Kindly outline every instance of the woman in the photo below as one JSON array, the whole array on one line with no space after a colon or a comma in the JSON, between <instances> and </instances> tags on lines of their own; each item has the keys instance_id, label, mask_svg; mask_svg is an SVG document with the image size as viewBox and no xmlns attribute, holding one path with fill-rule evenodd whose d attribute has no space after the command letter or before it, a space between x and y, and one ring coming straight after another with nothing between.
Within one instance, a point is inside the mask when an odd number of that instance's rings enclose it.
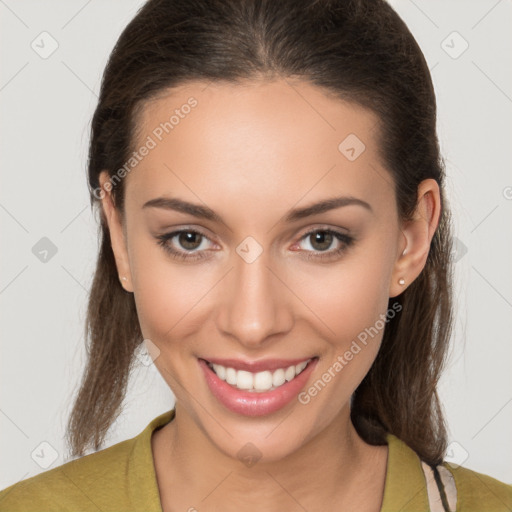
<instances>
[{"instance_id":1,"label":"woman","mask_svg":"<svg viewBox=\"0 0 512 512\"><path fill-rule=\"evenodd\" d=\"M444 171L436 134L436 105L431 79L422 52L400 18L385 1L149 0L121 35L107 65L92 126L89 160L91 199L101 213L102 243L88 309L89 360L69 424L69 442L76 460L11 486L0 493L0 510L345 510L378 511L417 510L511 510L512 486L476 472L443 462L448 439L436 388L444 363L452 326L450 215L444 191ZM98 450L122 403L131 365L142 345L177 398L175 408L157 417L136 437L83 457L88 446Z\"/></svg>"}]
</instances>

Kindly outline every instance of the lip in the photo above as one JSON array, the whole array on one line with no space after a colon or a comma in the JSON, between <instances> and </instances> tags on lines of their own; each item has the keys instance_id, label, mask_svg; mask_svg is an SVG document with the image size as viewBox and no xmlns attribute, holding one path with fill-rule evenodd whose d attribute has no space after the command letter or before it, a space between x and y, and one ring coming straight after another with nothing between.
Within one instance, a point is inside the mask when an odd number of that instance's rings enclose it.
<instances>
[{"instance_id":1,"label":"lip","mask_svg":"<svg viewBox=\"0 0 512 512\"><path fill-rule=\"evenodd\" d=\"M247 416L261 416L273 413L283 408L296 398L307 382L318 361L317 356L311 360L303 371L293 379L285 383L275 390L263 392L252 392L239 390L219 378L203 358L197 360L203 372L207 384L211 392L217 400L229 410L235 413ZM230 364L243 362L236 360L220 359L208 360L208 362L243 370L255 372L269 369L271 364L279 363L274 369L287 367L307 360L303 358L295 360L269 360L253 363L247 363L243 366Z\"/></svg>"}]
</instances>

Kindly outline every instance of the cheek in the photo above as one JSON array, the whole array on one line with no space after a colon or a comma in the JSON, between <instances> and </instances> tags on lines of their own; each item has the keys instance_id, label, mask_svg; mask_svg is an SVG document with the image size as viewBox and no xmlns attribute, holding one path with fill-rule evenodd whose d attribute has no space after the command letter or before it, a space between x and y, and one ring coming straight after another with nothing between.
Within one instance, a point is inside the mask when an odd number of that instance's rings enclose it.
<instances>
[{"instance_id":1,"label":"cheek","mask_svg":"<svg viewBox=\"0 0 512 512\"><path fill-rule=\"evenodd\" d=\"M305 297L304 303L312 313L323 335L341 348L366 329L374 325L382 313L386 311L388 301L387 288L383 284L388 275L387 267L382 260L373 261L371 265L365 260L361 258L326 269L311 268L306 278L302 278L300 283L297 287L299 297Z\"/></svg>"},{"instance_id":2,"label":"cheek","mask_svg":"<svg viewBox=\"0 0 512 512\"><path fill-rule=\"evenodd\" d=\"M303 283L310 291L307 304L316 315L314 321L321 333L320 335L326 343L318 343L321 357L316 378L299 396L299 402L307 406L311 404L319 410L324 411L318 428L328 424L342 407L348 403L351 396L369 371L378 353L386 324L385 317L388 300L380 283L384 269L374 266L371 272L365 264L360 266L348 265L343 270L339 269L328 277L324 275L323 279L310 277L308 283Z\"/></svg>"},{"instance_id":3,"label":"cheek","mask_svg":"<svg viewBox=\"0 0 512 512\"><path fill-rule=\"evenodd\" d=\"M144 336L155 341L160 344L169 339L184 339L193 327L190 320L196 317L200 309L201 299L207 295L213 284L206 273L201 272L200 266L190 265L181 265L174 262L156 242L146 242L133 244L130 256L130 263L133 277L134 295L140 324Z\"/></svg>"},{"instance_id":4,"label":"cheek","mask_svg":"<svg viewBox=\"0 0 512 512\"><path fill-rule=\"evenodd\" d=\"M319 368L320 381L319 389L325 384L331 391L323 394L318 403L328 407L335 403L341 407L357 387L369 370L378 353L386 325L386 315L388 304L387 286L383 284L389 277L390 259L384 255L385 249L375 247L370 251L360 251L358 255L344 261L328 270L311 267L306 279L301 281L297 295L308 299L304 301L313 314L307 315L318 328L319 335L329 344L325 345L322 353L324 357Z\"/></svg>"}]
</instances>

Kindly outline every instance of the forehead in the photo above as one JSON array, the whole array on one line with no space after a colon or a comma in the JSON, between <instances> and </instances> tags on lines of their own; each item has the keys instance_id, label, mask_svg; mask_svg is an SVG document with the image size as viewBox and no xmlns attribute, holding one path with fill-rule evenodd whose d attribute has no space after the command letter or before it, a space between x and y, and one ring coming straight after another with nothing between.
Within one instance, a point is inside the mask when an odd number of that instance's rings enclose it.
<instances>
[{"instance_id":1,"label":"forehead","mask_svg":"<svg viewBox=\"0 0 512 512\"><path fill-rule=\"evenodd\" d=\"M318 87L302 82L280 80L272 82L248 82L241 84L192 82L167 91L144 106L137 121L138 131L135 150L145 145L151 148L128 176L128 186L138 203L155 196L179 192L190 198L204 196L219 206L228 198L257 203L264 196L270 202L276 200L291 207L303 197L306 203L336 192L368 197L377 193L382 197L384 188L392 190L390 175L381 167L378 145L378 117L370 111L334 97Z\"/></svg>"}]
</instances>

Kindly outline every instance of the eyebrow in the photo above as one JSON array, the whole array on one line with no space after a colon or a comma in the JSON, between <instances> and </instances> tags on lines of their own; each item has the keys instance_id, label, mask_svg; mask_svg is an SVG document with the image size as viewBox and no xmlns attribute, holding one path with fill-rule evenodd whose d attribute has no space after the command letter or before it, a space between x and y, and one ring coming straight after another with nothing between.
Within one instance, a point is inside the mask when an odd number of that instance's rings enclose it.
<instances>
[{"instance_id":1,"label":"eyebrow","mask_svg":"<svg viewBox=\"0 0 512 512\"><path fill-rule=\"evenodd\" d=\"M290 223L318 214L349 205L357 205L363 207L373 213L373 210L370 204L360 199L350 196L343 196L324 200L305 207L292 209L286 215L284 219L284 223ZM172 210L191 215L198 218L202 218L220 223L224 223L223 219L215 212L207 206L191 203L177 198L165 197L160 197L147 201L142 208L147 208L152 207Z\"/></svg>"}]
</instances>

